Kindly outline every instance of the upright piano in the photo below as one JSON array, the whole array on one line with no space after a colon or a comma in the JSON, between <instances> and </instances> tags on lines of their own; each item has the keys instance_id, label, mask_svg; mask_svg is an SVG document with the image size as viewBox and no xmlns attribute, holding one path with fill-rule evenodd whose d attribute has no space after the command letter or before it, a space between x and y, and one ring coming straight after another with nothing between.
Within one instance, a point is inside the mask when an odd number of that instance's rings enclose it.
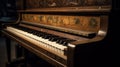
<instances>
[{"instance_id":1,"label":"upright piano","mask_svg":"<svg viewBox=\"0 0 120 67\"><path fill-rule=\"evenodd\" d=\"M111 9L111 1L109 0L18 0L17 5L18 7L22 9L17 11L19 15L18 21L5 25L5 27L2 31L2 32L6 37L7 38L11 39L19 43L19 45L25 48L39 57L43 59L56 67L76 67L89 65L93 65L102 64L102 61L100 61L100 57L101 58L97 52L97 48L101 45L100 41L101 42L105 39L106 35L107 35L109 14Z\"/></svg>"}]
</instances>

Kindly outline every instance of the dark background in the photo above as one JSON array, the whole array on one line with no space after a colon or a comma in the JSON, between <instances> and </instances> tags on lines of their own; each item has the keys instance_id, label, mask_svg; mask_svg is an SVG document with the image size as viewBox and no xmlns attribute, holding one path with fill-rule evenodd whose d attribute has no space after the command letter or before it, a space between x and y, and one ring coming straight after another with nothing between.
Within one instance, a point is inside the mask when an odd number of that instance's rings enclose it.
<instances>
[{"instance_id":1,"label":"dark background","mask_svg":"<svg viewBox=\"0 0 120 67\"><path fill-rule=\"evenodd\" d=\"M109 33L108 33L108 39L110 40L108 42L109 42L109 44L111 45L112 50L111 49L109 49L111 51L111 55L110 56L112 56L112 59L111 60L112 60L113 64L117 65L117 64L120 64L118 62L120 60L120 56L119 53L120 53L119 51L120 51L119 44L120 44L119 38L120 38L119 35L120 35L119 30L120 29L120 0L113 0L113 4L112 4L112 10L111 10L110 18L109 18L109 22L111 22L109 23ZM107 49L106 49L107 50ZM112 59L113 59L113 60Z\"/></svg>"},{"instance_id":2,"label":"dark background","mask_svg":"<svg viewBox=\"0 0 120 67\"><path fill-rule=\"evenodd\" d=\"M9 16L7 17L11 16L10 17L16 16L16 7L15 0L0 0L0 17L4 17Z\"/></svg>"}]
</instances>

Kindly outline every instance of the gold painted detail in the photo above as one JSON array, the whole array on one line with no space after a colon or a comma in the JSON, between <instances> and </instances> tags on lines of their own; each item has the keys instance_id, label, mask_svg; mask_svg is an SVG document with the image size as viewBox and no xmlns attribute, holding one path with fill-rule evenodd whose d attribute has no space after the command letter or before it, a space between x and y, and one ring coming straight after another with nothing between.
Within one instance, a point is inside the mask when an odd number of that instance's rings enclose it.
<instances>
[{"instance_id":1,"label":"gold painted detail","mask_svg":"<svg viewBox=\"0 0 120 67\"><path fill-rule=\"evenodd\" d=\"M93 29L94 28L98 25L97 22L96 18L91 18L89 21L89 27L90 25Z\"/></svg>"},{"instance_id":2,"label":"gold painted detail","mask_svg":"<svg viewBox=\"0 0 120 67\"><path fill-rule=\"evenodd\" d=\"M69 28L75 30L79 30L90 31L97 32L98 28L99 30L100 24L100 17L98 16L70 16L56 15L40 15L36 14L38 15L34 14L23 14L22 16L22 20L25 21L36 23L38 23L48 25L59 27L65 28Z\"/></svg>"}]
</instances>

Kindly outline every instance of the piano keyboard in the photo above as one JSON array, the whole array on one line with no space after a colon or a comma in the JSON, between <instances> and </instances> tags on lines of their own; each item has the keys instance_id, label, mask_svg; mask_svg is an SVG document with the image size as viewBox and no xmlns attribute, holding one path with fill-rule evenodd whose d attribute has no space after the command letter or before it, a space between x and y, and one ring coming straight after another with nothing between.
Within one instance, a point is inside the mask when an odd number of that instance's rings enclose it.
<instances>
[{"instance_id":1,"label":"piano keyboard","mask_svg":"<svg viewBox=\"0 0 120 67\"><path fill-rule=\"evenodd\" d=\"M45 33L32 30L27 28L20 27L14 28L16 27L8 27L6 28L9 32L13 33L18 36L24 38L29 41L37 45L38 46L42 47L44 49L50 49L50 53L51 52L65 59L66 59L65 51L67 48L68 43L72 41L74 41L69 39L68 39L53 35Z\"/></svg>"}]
</instances>

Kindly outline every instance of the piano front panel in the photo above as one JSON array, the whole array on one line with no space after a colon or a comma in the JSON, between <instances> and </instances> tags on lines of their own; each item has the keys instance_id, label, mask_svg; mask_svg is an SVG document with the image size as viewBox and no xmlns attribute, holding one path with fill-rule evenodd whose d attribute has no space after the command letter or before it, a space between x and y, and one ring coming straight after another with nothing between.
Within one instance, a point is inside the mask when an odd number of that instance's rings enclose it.
<instances>
[{"instance_id":1,"label":"piano front panel","mask_svg":"<svg viewBox=\"0 0 120 67\"><path fill-rule=\"evenodd\" d=\"M100 27L100 16L73 16L59 15L46 15L38 14L40 15L36 14L22 14L22 21L24 21L34 23L46 25L57 27L63 28L62 30L63 32L64 30L67 31L67 30L63 29L66 28L73 30L76 30L74 31L72 32L71 30L71 33L75 33L75 31L78 31L76 33L80 34L79 33L79 31L96 32L94 33L98 32L98 31Z\"/></svg>"}]
</instances>

